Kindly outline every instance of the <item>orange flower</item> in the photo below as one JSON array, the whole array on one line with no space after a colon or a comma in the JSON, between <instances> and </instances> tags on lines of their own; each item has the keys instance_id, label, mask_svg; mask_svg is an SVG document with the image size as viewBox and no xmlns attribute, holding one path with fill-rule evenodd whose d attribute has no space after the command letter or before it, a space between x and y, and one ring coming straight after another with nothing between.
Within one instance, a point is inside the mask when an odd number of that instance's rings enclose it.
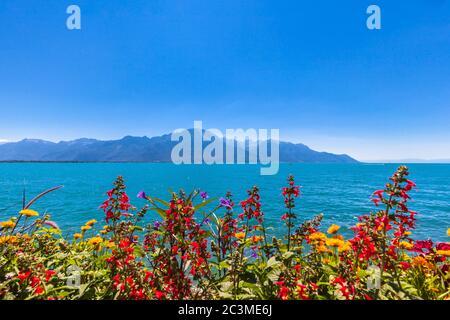
<instances>
[{"instance_id":1,"label":"orange flower","mask_svg":"<svg viewBox=\"0 0 450 320\"><path fill-rule=\"evenodd\" d=\"M235 237L241 240L244 239L245 235L245 233L243 232L237 232L239 233L235 233Z\"/></svg>"},{"instance_id":2,"label":"orange flower","mask_svg":"<svg viewBox=\"0 0 450 320\"><path fill-rule=\"evenodd\" d=\"M17 237L15 236L1 236L0 239L0 245L2 245L6 243L8 243L12 244L16 242L17 241Z\"/></svg>"},{"instance_id":3,"label":"orange flower","mask_svg":"<svg viewBox=\"0 0 450 320\"><path fill-rule=\"evenodd\" d=\"M427 268L431 265L429 263L424 257L420 256L418 256L414 258L412 264L415 266L419 266Z\"/></svg>"},{"instance_id":4,"label":"orange flower","mask_svg":"<svg viewBox=\"0 0 450 320\"><path fill-rule=\"evenodd\" d=\"M93 237L88 240L88 244L95 246L97 246L104 240L100 237Z\"/></svg>"},{"instance_id":5,"label":"orange flower","mask_svg":"<svg viewBox=\"0 0 450 320\"><path fill-rule=\"evenodd\" d=\"M16 224L12 221L10 220L8 221L0 222L0 226L3 228L7 229L8 228L14 228Z\"/></svg>"},{"instance_id":6,"label":"orange flower","mask_svg":"<svg viewBox=\"0 0 450 320\"><path fill-rule=\"evenodd\" d=\"M341 240L336 238L329 238L331 239L327 239L326 242L327 246L338 247L343 247L344 245L344 241Z\"/></svg>"},{"instance_id":7,"label":"orange flower","mask_svg":"<svg viewBox=\"0 0 450 320\"><path fill-rule=\"evenodd\" d=\"M88 231L89 230L93 227L86 225L81 227L81 231L86 232L84 231Z\"/></svg>"},{"instance_id":8,"label":"orange flower","mask_svg":"<svg viewBox=\"0 0 450 320\"><path fill-rule=\"evenodd\" d=\"M338 247L338 251L341 252L345 252L350 250L351 248L351 244L348 240L347 242L345 242L342 246Z\"/></svg>"},{"instance_id":9,"label":"orange flower","mask_svg":"<svg viewBox=\"0 0 450 320\"><path fill-rule=\"evenodd\" d=\"M252 238L252 242L255 243L262 241L264 238L262 236L258 236L254 235Z\"/></svg>"},{"instance_id":10,"label":"orange flower","mask_svg":"<svg viewBox=\"0 0 450 320\"><path fill-rule=\"evenodd\" d=\"M32 217L39 216L39 213L37 211L29 209L25 209L18 212L22 215L24 215L28 217Z\"/></svg>"},{"instance_id":11,"label":"orange flower","mask_svg":"<svg viewBox=\"0 0 450 320\"><path fill-rule=\"evenodd\" d=\"M326 241L327 238L325 234L321 232L314 232L316 233L312 233L309 237L309 240L312 241Z\"/></svg>"},{"instance_id":12,"label":"orange flower","mask_svg":"<svg viewBox=\"0 0 450 320\"><path fill-rule=\"evenodd\" d=\"M334 224L330 226L327 231L330 234L335 234L340 228L341 227L335 224Z\"/></svg>"},{"instance_id":13,"label":"orange flower","mask_svg":"<svg viewBox=\"0 0 450 320\"><path fill-rule=\"evenodd\" d=\"M86 226L93 226L96 222L97 224L97 220L93 219L91 221L90 219L87 223L86 221Z\"/></svg>"}]
</instances>

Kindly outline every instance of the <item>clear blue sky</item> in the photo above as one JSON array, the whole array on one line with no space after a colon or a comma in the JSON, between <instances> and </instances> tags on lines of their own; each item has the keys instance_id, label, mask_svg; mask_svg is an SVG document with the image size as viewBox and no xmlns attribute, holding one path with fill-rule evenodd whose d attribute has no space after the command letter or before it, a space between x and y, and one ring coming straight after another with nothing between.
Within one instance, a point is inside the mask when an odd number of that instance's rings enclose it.
<instances>
[{"instance_id":1,"label":"clear blue sky","mask_svg":"<svg viewBox=\"0 0 450 320\"><path fill-rule=\"evenodd\" d=\"M254 1L86 0L0 0L0 141L14 141L26 138L39 138L57 141L85 137L113 139L128 135L151 136L169 132L180 127L193 127L193 120L202 120L206 128L279 128L283 140L302 142L316 149L349 154L359 159L450 158L450 0L385 1L378 0L304 1ZM68 31L66 27L66 8L71 4L80 5L82 12L82 31ZM371 31L366 28L366 8L372 3L380 5L382 12L382 30Z\"/></svg>"}]
</instances>

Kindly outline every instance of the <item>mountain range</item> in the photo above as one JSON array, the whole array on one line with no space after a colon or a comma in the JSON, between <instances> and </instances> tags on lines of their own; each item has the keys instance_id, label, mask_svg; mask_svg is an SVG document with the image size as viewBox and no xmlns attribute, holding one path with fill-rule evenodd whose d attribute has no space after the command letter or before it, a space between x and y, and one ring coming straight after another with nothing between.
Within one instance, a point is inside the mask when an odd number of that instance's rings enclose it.
<instances>
[{"instance_id":1,"label":"mountain range","mask_svg":"<svg viewBox=\"0 0 450 320\"><path fill-rule=\"evenodd\" d=\"M170 133L165 135L152 137L139 137L127 136L121 139L105 141L101 140L83 138L71 141L52 142L38 139L27 139L17 142L12 142L0 144L0 161L55 161L94 162L171 162L171 154L172 148L179 142L172 142ZM358 161L345 154L335 154L315 151L300 143L280 142L280 162L328 163L357 163Z\"/></svg>"}]
</instances>

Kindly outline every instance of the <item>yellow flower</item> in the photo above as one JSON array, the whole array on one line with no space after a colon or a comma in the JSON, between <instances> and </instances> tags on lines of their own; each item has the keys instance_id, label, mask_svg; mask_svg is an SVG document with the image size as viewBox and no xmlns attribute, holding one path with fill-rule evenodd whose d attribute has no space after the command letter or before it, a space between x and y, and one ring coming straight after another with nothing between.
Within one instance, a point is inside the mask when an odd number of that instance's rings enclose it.
<instances>
[{"instance_id":1,"label":"yellow flower","mask_svg":"<svg viewBox=\"0 0 450 320\"><path fill-rule=\"evenodd\" d=\"M341 247L344 246L344 241L340 240L342 239L333 238L329 238L331 239L327 239L326 242L327 246L337 247Z\"/></svg>"},{"instance_id":2,"label":"yellow flower","mask_svg":"<svg viewBox=\"0 0 450 320\"><path fill-rule=\"evenodd\" d=\"M73 237L75 238L73 239L80 239L84 236L80 233L75 233Z\"/></svg>"},{"instance_id":3,"label":"yellow flower","mask_svg":"<svg viewBox=\"0 0 450 320\"><path fill-rule=\"evenodd\" d=\"M115 247L115 243L112 241L104 241L103 244L103 246L107 248L112 249Z\"/></svg>"},{"instance_id":4,"label":"yellow flower","mask_svg":"<svg viewBox=\"0 0 450 320\"><path fill-rule=\"evenodd\" d=\"M102 244L103 239L100 237L93 237L88 240L88 244L96 246L100 244L101 242Z\"/></svg>"},{"instance_id":5,"label":"yellow flower","mask_svg":"<svg viewBox=\"0 0 450 320\"><path fill-rule=\"evenodd\" d=\"M8 243L12 244L16 242L17 241L17 237L15 236L1 236L0 239L0 245L6 244Z\"/></svg>"},{"instance_id":6,"label":"yellow flower","mask_svg":"<svg viewBox=\"0 0 450 320\"><path fill-rule=\"evenodd\" d=\"M408 231L404 232L404 235L408 236L411 235L411 231Z\"/></svg>"},{"instance_id":7,"label":"yellow flower","mask_svg":"<svg viewBox=\"0 0 450 320\"><path fill-rule=\"evenodd\" d=\"M448 228L447 230L447 234L450 238L450 228Z\"/></svg>"},{"instance_id":8,"label":"yellow flower","mask_svg":"<svg viewBox=\"0 0 450 320\"><path fill-rule=\"evenodd\" d=\"M350 250L351 248L351 244L348 240L347 242L345 242L342 246L338 247L338 252L345 252Z\"/></svg>"},{"instance_id":9,"label":"yellow flower","mask_svg":"<svg viewBox=\"0 0 450 320\"><path fill-rule=\"evenodd\" d=\"M20 236L21 239L26 240L30 240L31 238L28 234L24 234Z\"/></svg>"},{"instance_id":10,"label":"yellow flower","mask_svg":"<svg viewBox=\"0 0 450 320\"><path fill-rule=\"evenodd\" d=\"M90 230L91 228L91 226L88 226L86 225L81 227L81 231L85 232L86 231Z\"/></svg>"},{"instance_id":11,"label":"yellow flower","mask_svg":"<svg viewBox=\"0 0 450 320\"><path fill-rule=\"evenodd\" d=\"M403 241L399 243L399 247L403 249L409 250L413 249L414 245L408 242L404 241Z\"/></svg>"},{"instance_id":12,"label":"yellow flower","mask_svg":"<svg viewBox=\"0 0 450 320\"><path fill-rule=\"evenodd\" d=\"M0 226L3 228L7 229L8 228L14 228L16 224L12 221L10 220L8 221L0 222Z\"/></svg>"},{"instance_id":13,"label":"yellow flower","mask_svg":"<svg viewBox=\"0 0 450 320\"><path fill-rule=\"evenodd\" d=\"M235 233L235 237L242 240L243 238L244 240L245 234L244 232L237 232L239 233Z\"/></svg>"},{"instance_id":14,"label":"yellow flower","mask_svg":"<svg viewBox=\"0 0 450 320\"><path fill-rule=\"evenodd\" d=\"M91 221L90 219L87 223L86 221L86 226L93 226L96 222L97 224L97 220L93 219Z\"/></svg>"},{"instance_id":15,"label":"yellow flower","mask_svg":"<svg viewBox=\"0 0 450 320\"><path fill-rule=\"evenodd\" d=\"M442 255L448 257L450 257L450 250L437 250L437 252L435 252L439 255Z\"/></svg>"},{"instance_id":16,"label":"yellow flower","mask_svg":"<svg viewBox=\"0 0 450 320\"><path fill-rule=\"evenodd\" d=\"M26 210L21 210L19 213L22 215L24 215L28 217L40 216L39 215L39 213L37 211L29 209L24 209Z\"/></svg>"},{"instance_id":17,"label":"yellow flower","mask_svg":"<svg viewBox=\"0 0 450 320\"><path fill-rule=\"evenodd\" d=\"M330 250L328 250L326 246L322 245L321 245L317 247L317 251L321 253L328 252L330 252Z\"/></svg>"},{"instance_id":18,"label":"yellow flower","mask_svg":"<svg viewBox=\"0 0 450 320\"><path fill-rule=\"evenodd\" d=\"M312 241L326 241L327 238L325 234L321 232L316 232L314 233L309 236L309 240Z\"/></svg>"},{"instance_id":19,"label":"yellow flower","mask_svg":"<svg viewBox=\"0 0 450 320\"><path fill-rule=\"evenodd\" d=\"M327 231L330 234L335 234L340 228L341 227L335 224L334 224L330 226Z\"/></svg>"}]
</instances>

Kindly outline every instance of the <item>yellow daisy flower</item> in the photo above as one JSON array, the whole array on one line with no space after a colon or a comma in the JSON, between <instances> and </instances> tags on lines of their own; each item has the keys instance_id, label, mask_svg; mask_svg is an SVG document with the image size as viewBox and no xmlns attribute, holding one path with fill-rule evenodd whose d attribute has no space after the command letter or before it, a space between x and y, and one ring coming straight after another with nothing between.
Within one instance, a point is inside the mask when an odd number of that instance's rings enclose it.
<instances>
[{"instance_id":1,"label":"yellow daisy flower","mask_svg":"<svg viewBox=\"0 0 450 320\"><path fill-rule=\"evenodd\" d=\"M1 245L9 243L11 244L16 242L17 241L17 237L15 236L0 236L0 245Z\"/></svg>"},{"instance_id":2,"label":"yellow daisy flower","mask_svg":"<svg viewBox=\"0 0 450 320\"><path fill-rule=\"evenodd\" d=\"M327 231L330 234L335 234L340 228L341 227L335 224L334 224L330 226Z\"/></svg>"},{"instance_id":3,"label":"yellow daisy flower","mask_svg":"<svg viewBox=\"0 0 450 320\"><path fill-rule=\"evenodd\" d=\"M414 245L408 242L404 241L403 241L399 243L399 247L403 249L409 250L413 249Z\"/></svg>"},{"instance_id":4,"label":"yellow daisy flower","mask_svg":"<svg viewBox=\"0 0 450 320\"><path fill-rule=\"evenodd\" d=\"M115 247L115 243L112 241L104 241L103 244L103 246L107 248L112 249Z\"/></svg>"},{"instance_id":5,"label":"yellow daisy flower","mask_svg":"<svg viewBox=\"0 0 450 320\"><path fill-rule=\"evenodd\" d=\"M81 228L81 232L82 231L84 232L89 230L93 227L90 226L84 225L86 226L82 226Z\"/></svg>"},{"instance_id":6,"label":"yellow daisy flower","mask_svg":"<svg viewBox=\"0 0 450 320\"><path fill-rule=\"evenodd\" d=\"M6 229L11 228L11 229L15 227L16 224L12 221L10 220L8 221L0 222L0 225L1 227Z\"/></svg>"},{"instance_id":7,"label":"yellow daisy flower","mask_svg":"<svg viewBox=\"0 0 450 320\"><path fill-rule=\"evenodd\" d=\"M96 222L97 224L97 220L93 219L91 221L90 219L87 223L86 221L86 226L93 226Z\"/></svg>"},{"instance_id":8,"label":"yellow daisy flower","mask_svg":"<svg viewBox=\"0 0 450 320\"><path fill-rule=\"evenodd\" d=\"M321 232L316 232L314 233L309 236L309 240L312 241L326 241L327 238L325 234Z\"/></svg>"},{"instance_id":9,"label":"yellow daisy flower","mask_svg":"<svg viewBox=\"0 0 450 320\"><path fill-rule=\"evenodd\" d=\"M74 239L80 239L84 236L80 233L76 233L73 235Z\"/></svg>"},{"instance_id":10,"label":"yellow daisy flower","mask_svg":"<svg viewBox=\"0 0 450 320\"><path fill-rule=\"evenodd\" d=\"M100 244L101 242L102 244L103 239L100 237L93 237L88 240L88 244L96 246Z\"/></svg>"},{"instance_id":11,"label":"yellow daisy flower","mask_svg":"<svg viewBox=\"0 0 450 320\"><path fill-rule=\"evenodd\" d=\"M350 250L351 248L351 244L348 240L347 242L345 242L342 246L338 247L338 252L345 252Z\"/></svg>"},{"instance_id":12,"label":"yellow daisy flower","mask_svg":"<svg viewBox=\"0 0 450 320\"><path fill-rule=\"evenodd\" d=\"M437 253L438 255L447 256L445 257L450 257L450 250L437 250L436 254Z\"/></svg>"},{"instance_id":13,"label":"yellow daisy flower","mask_svg":"<svg viewBox=\"0 0 450 320\"><path fill-rule=\"evenodd\" d=\"M25 209L18 212L22 215L26 215L24 216L30 217L39 216L39 213L37 211L29 209Z\"/></svg>"},{"instance_id":14,"label":"yellow daisy flower","mask_svg":"<svg viewBox=\"0 0 450 320\"><path fill-rule=\"evenodd\" d=\"M340 239L334 238L329 238L331 239L327 239L326 242L327 246L337 247L341 247L344 246L344 241Z\"/></svg>"}]
</instances>

